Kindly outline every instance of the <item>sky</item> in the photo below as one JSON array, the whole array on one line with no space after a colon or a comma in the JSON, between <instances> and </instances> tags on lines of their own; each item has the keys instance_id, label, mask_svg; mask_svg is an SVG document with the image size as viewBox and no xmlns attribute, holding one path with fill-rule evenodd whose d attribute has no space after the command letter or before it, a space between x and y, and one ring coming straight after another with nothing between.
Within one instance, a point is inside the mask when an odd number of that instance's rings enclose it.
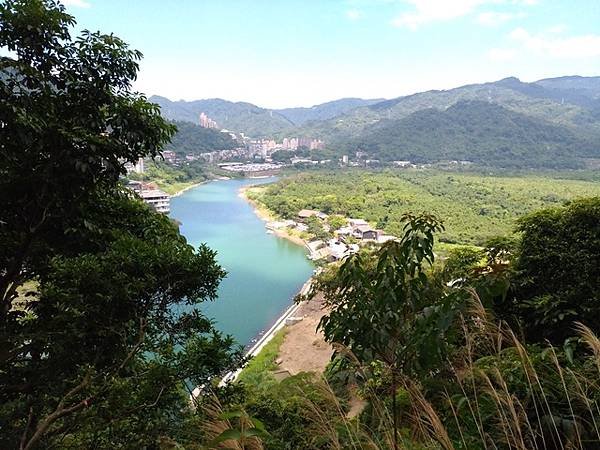
<instances>
[{"instance_id":1,"label":"sky","mask_svg":"<svg viewBox=\"0 0 600 450\"><path fill-rule=\"evenodd\" d=\"M78 21L77 28L116 34L145 55L134 88L149 95L162 95L172 100L214 98L250 102L266 108L309 106L344 97L391 98L432 89L443 89L515 76L524 81L567 75L600 76L600 0L60 0Z\"/></svg>"}]
</instances>

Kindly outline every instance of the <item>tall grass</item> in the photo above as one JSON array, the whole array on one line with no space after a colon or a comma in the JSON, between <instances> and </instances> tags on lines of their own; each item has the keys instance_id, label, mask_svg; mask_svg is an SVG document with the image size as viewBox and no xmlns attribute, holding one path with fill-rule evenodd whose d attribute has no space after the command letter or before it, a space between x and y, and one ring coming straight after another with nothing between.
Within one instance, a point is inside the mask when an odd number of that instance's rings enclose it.
<instances>
[{"instance_id":1,"label":"tall grass","mask_svg":"<svg viewBox=\"0 0 600 450\"><path fill-rule=\"evenodd\" d=\"M576 332L587 348L590 355L583 364L569 364L559 350L549 345L543 348L526 346L509 327L490 318L479 302L475 302L472 309L462 319L464 345L458 356L448 363L452 374L441 390L433 391L424 387L420 380L404 377L401 384L410 399L401 423L402 435L399 449L515 449L520 450L543 449L600 449L600 339L588 328L578 323ZM338 415L333 419L319 412L317 405L307 402L307 415L314 427L306 431L318 434L321 440L320 448L343 449L393 449L393 423L389 406L384 404L381 395L368 389L363 391L379 426L371 430L361 416L349 420L329 385L323 380L320 387L337 407ZM347 350L344 355L355 365L355 370L366 374L367 368L361 367Z\"/></svg>"}]
</instances>

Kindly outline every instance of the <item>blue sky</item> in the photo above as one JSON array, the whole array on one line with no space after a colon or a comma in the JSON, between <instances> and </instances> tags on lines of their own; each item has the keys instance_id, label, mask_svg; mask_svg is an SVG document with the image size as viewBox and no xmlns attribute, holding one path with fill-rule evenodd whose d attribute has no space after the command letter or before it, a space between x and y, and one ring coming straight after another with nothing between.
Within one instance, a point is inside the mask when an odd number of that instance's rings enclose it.
<instances>
[{"instance_id":1,"label":"blue sky","mask_svg":"<svg viewBox=\"0 0 600 450\"><path fill-rule=\"evenodd\" d=\"M78 21L78 27L114 33L145 54L135 88L149 95L158 94L173 99L223 98L235 101L247 101L266 107L309 106L342 97L391 98L431 89L446 89L469 83L490 81L514 75L525 81L561 75L600 75L600 1L592 0L61 0Z\"/></svg>"}]
</instances>

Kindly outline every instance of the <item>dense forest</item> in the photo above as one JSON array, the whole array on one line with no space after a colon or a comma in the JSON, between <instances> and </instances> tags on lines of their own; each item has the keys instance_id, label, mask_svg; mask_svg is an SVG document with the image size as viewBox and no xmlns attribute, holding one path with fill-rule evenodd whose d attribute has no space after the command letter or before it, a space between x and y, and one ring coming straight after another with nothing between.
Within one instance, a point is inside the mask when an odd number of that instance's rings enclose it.
<instances>
[{"instance_id":1,"label":"dense forest","mask_svg":"<svg viewBox=\"0 0 600 450\"><path fill-rule=\"evenodd\" d=\"M387 161L394 160L407 160L417 163L423 163L453 160L467 160L482 166L510 168L580 168L584 166L583 158L600 157L600 147L598 143L583 139L567 127L553 124L518 113L488 102L470 101L457 103L446 110L426 109L414 113L402 119L381 121L368 128L361 136L339 146L347 152L358 150L366 152L371 157Z\"/></svg>"},{"instance_id":2,"label":"dense forest","mask_svg":"<svg viewBox=\"0 0 600 450\"><path fill-rule=\"evenodd\" d=\"M171 150L181 155L190 154L195 154L222 150L233 149L239 145L228 133L223 133L217 130L205 128L189 122L181 121L176 121L172 123L177 127L177 131L172 138L170 142L164 149Z\"/></svg>"},{"instance_id":3,"label":"dense forest","mask_svg":"<svg viewBox=\"0 0 600 450\"><path fill-rule=\"evenodd\" d=\"M217 122L218 127L227 129L236 133L244 133L248 136L257 138L268 137L293 127L292 123L282 114L244 102L232 102L221 99L210 99L187 102L183 101L172 101L164 97L152 96L149 100L159 105L163 116L169 120L184 121L198 123L199 115L203 112Z\"/></svg>"},{"instance_id":4,"label":"dense forest","mask_svg":"<svg viewBox=\"0 0 600 450\"><path fill-rule=\"evenodd\" d=\"M435 214L444 221L445 231L438 234L442 242L483 244L491 236L509 234L518 218L538 208L560 204L571 199L592 195L600 195L600 185L591 173L590 181L570 179L573 175L568 173L548 175L534 174L488 176L478 173L465 173L430 170L390 170L379 172L355 170L347 172L331 172L327 171L304 173L285 178L275 184L254 190L253 197L281 216L292 219L301 208L318 209L330 214L334 213L352 217L363 218L398 236L401 232L399 220L405 212L426 211Z\"/></svg>"},{"instance_id":5,"label":"dense forest","mask_svg":"<svg viewBox=\"0 0 600 450\"><path fill-rule=\"evenodd\" d=\"M370 213L373 221L394 210L383 222L400 237L377 247L368 247L319 273L303 301L321 300L325 307L318 328L336 351L324 374L301 373L278 380L270 370L276 365L274 348L249 363L263 363L234 383L220 384L223 375L247 362L232 339L219 333L202 311L202 302L216 299L219 284L226 274L210 247L189 245L172 220L154 211L121 186L126 162L158 157L176 131L155 106L131 89L142 56L116 36L86 32L72 37L75 19L55 0L10 0L0 3L0 46L3 50L0 83L0 176L0 449L299 449L421 450L430 449L597 449L600 445L600 201L596 184L573 176L497 177L424 171L298 175L262 191L264 202L288 217L305 205L352 214ZM482 248L457 247L441 261L433 250L438 237L466 241L471 231ZM471 222L478 207L481 217L493 216L494 221Z\"/></svg>"}]
</instances>

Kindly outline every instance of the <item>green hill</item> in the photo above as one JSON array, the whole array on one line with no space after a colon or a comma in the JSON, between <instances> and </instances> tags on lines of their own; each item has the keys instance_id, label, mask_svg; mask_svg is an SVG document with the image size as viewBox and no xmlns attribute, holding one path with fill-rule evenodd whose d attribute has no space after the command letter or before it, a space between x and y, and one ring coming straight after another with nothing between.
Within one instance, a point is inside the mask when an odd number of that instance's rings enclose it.
<instances>
[{"instance_id":1,"label":"green hill","mask_svg":"<svg viewBox=\"0 0 600 450\"><path fill-rule=\"evenodd\" d=\"M383 99L368 99L368 100L357 98L346 98L308 107L303 107L279 109L277 112L283 115L295 125L302 125L311 121L320 121L325 120L339 116L359 107L372 105L385 100Z\"/></svg>"},{"instance_id":2,"label":"green hill","mask_svg":"<svg viewBox=\"0 0 600 450\"><path fill-rule=\"evenodd\" d=\"M512 168L577 168L583 166L582 158L600 155L600 146L580 137L569 127L555 124L512 111L497 104L479 101L461 101L443 111L432 108L421 110L401 119L382 120L365 130L358 138L352 138L339 146L346 151L360 150L366 152L370 157L385 160L408 160L421 163L449 160L467 160L483 165Z\"/></svg>"},{"instance_id":3,"label":"green hill","mask_svg":"<svg viewBox=\"0 0 600 450\"><path fill-rule=\"evenodd\" d=\"M213 120L217 122L219 128L227 129L237 133L243 133L252 137L268 137L287 129L293 125L288 119L275 111L262 108L252 104L243 102L231 102L220 99L209 99L186 102L182 100L178 101L172 101L164 97L153 96L148 100L159 105L163 116L170 120L183 121L199 123L199 115L203 112Z\"/></svg>"},{"instance_id":4,"label":"green hill","mask_svg":"<svg viewBox=\"0 0 600 450\"><path fill-rule=\"evenodd\" d=\"M238 146L237 142L227 133L223 133L214 129L210 129L204 128L189 122L181 121L175 121L178 130L165 149L174 151L179 154L198 153L202 153L228 149L232 149Z\"/></svg>"},{"instance_id":5,"label":"green hill","mask_svg":"<svg viewBox=\"0 0 600 450\"><path fill-rule=\"evenodd\" d=\"M334 139L345 136L357 136L365 129L383 119L401 119L417 111L429 108L444 110L461 101L476 100L495 103L513 111L557 124L578 127L585 125L600 129L600 123L591 111L596 104L595 98L589 95L589 90L580 90L564 89L560 91L543 86L552 83L545 79L542 84L524 83L515 78L507 78L496 82L468 85L449 90L424 92L396 98L353 110L342 116L329 120L311 124L306 128L306 132L326 138L330 136ZM594 84L599 77L590 78L590 84Z\"/></svg>"}]
</instances>

